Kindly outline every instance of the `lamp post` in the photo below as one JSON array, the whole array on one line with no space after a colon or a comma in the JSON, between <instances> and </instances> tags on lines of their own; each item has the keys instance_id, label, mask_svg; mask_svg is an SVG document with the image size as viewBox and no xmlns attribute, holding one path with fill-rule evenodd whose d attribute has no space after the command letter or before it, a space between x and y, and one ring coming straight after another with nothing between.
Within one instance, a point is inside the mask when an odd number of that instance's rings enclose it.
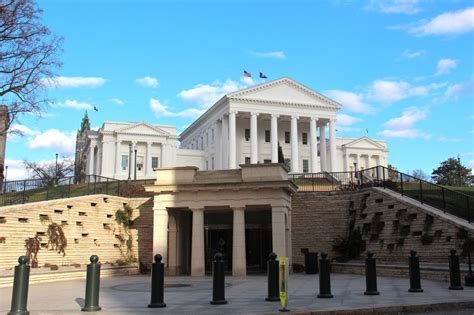
<instances>
[{"instance_id":1,"label":"lamp post","mask_svg":"<svg viewBox=\"0 0 474 315\"><path fill-rule=\"evenodd\" d=\"M131 180L131 161L132 147L132 143L130 143L129 146L129 169L128 180Z\"/></svg>"},{"instance_id":2,"label":"lamp post","mask_svg":"<svg viewBox=\"0 0 474 315\"><path fill-rule=\"evenodd\" d=\"M55 154L56 159L55 166L55 184L58 184L58 153Z\"/></svg>"},{"instance_id":3,"label":"lamp post","mask_svg":"<svg viewBox=\"0 0 474 315\"><path fill-rule=\"evenodd\" d=\"M458 153L457 159L458 163L457 168L458 174L459 186L462 186L462 180L460 166L461 168L460 156Z\"/></svg>"},{"instance_id":4,"label":"lamp post","mask_svg":"<svg viewBox=\"0 0 474 315\"><path fill-rule=\"evenodd\" d=\"M3 181L3 190L4 194L6 192L6 188L7 176L8 166L5 166L5 173Z\"/></svg>"},{"instance_id":5,"label":"lamp post","mask_svg":"<svg viewBox=\"0 0 474 315\"><path fill-rule=\"evenodd\" d=\"M138 179L137 178L137 150L135 147L134 152L134 180Z\"/></svg>"}]
</instances>

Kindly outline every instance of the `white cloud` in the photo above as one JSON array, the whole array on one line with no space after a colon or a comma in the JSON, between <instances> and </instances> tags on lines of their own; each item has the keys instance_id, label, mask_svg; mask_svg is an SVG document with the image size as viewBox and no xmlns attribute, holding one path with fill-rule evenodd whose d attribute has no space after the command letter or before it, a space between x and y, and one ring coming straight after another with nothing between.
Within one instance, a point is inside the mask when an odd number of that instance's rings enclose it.
<instances>
[{"instance_id":1,"label":"white cloud","mask_svg":"<svg viewBox=\"0 0 474 315\"><path fill-rule=\"evenodd\" d=\"M42 84L48 87L53 88L67 88L90 87L98 87L104 85L106 80L101 77L70 77L58 76L60 77L49 78L45 78L41 79Z\"/></svg>"},{"instance_id":2,"label":"white cloud","mask_svg":"<svg viewBox=\"0 0 474 315\"><path fill-rule=\"evenodd\" d=\"M178 95L178 97L184 100L198 104L202 108L208 108L216 102L225 95L230 93L247 87L256 83L254 81L252 78L248 78L242 77L240 83L230 79L228 79L224 82L216 81L210 84L199 84L189 89L181 91Z\"/></svg>"},{"instance_id":3,"label":"white cloud","mask_svg":"<svg viewBox=\"0 0 474 315\"><path fill-rule=\"evenodd\" d=\"M464 82L453 84L448 86L442 97L436 98L434 100L435 103L441 103L452 100L457 101L460 95L469 95L474 93L474 78L466 82Z\"/></svg>"},{"instance_id":4,"label":"white cloud","mask_svg":"<svg viewBox=\"0 0 474 315\"><path fill-rule=\"evenodd\" d=\"M282 51L278 51L262 52L250 51L249 53L254 56L262 58L284 59L286 59L286 56L284 52Z\"/></svg>"},{"instance_id":5,"label":"white cloud","mask_svg":"<svg viewBox=\"0 0 474 315\"><path fill-rule=\"evenodd\" d=\"M23 164L23 161L19 160L6 158L5 161L5 165L9 167L8 168L6 176L7 176L6 180L9 181L16 180L25 179L29 177L27 172Z\"/></svg>"},{"instance_id":6,"label":"white cloud","mask_svg":"<svg viewBox=\"0 0 474 315\"><path fill-rule=\"evenodd\" d=\"M437 35L450 35L466 33L474 30L474 7L470 7L463 10L452 12L447 12L437 16L429 20L422 20L414 25L402 27L403 28L407 28L410 33L420 36Z\"/></svg>"},{"instance_id":7,"label":"white cloud","mask_svg":"<svg viewBox=\"0 0 474 315\"><path fill-rule=\"evenodd\" d=\"M369 93L369 98L375 101L383 103L392 103L403 99L407 97L407 90L411 87L407 82L401 81L377 80L372 83Z\"/></svg>"},{"instance_id":8,"label":"white cloud","mask_svg":"<svg viewBox=\"0 0 474 315\"><path fill-rule=\"evenodd\" d=\"M457 143L462 141L462 140L458 138L454 138L442 136L437 139L441 142L450 142Z\"/></svg>"},{"instance_id":9,"label":"white cloud","mask_svg":"<svg viewBox=\"0 0 474 315\"><path fill-rule=\"evenodd\" d=\"M27 143L31 149L38 149L42 148L53 149L57 151L61 154L67 155L71 154L75 151L76 131L68 132L63 132L57 129L50 129L38 134Z\"/></svg>"},{"instance_id":10,"label":"white cloud","mask_svg":"<svg viewBox=\"0 0 474 315\"><path fill-rule=\"evenodd\" d=\"M394 13L409 14L409 15L418 13L422 9L418 6L419 0L371 0L369 4L366 7L367 9L372 10L376 10L385 13Z\"/></svg>"},{"instance_id":11,"label":"white cloud","mask_svg":"<svg viewBox=\"0 0 474 315\"><path fill-rule=\"evenodd\" d=\"M126 103L122 100L118 98L112 98L110 99L109 100L109 101L115 104L120 106L125 104Z\"/></svg>"},{"instance_id":12,"label":"white cloud","mask_svg":"<svg viewBox=\"0 0 474 315\"><path fill-rule=\"evenodd\" d=\"M155 88L158 87L159 83L157 79L153 77L149 76L145 76L145 77L134 80L139 84L145 87Z\"/></svg>"},{"instance_id":13,"label":"white cloud","mask_svg":"<svg viewBox=\"0 0 474 315\"><path fill-rule=\"evenodd\" d=\"M329 90L324 92L324 94L333 99L344 106L344 109L356 113L362 113L366 114L373 111L372 106L364 102L364 97L362 94L358 94L350 92L339 90Z\"/></svg>"},{"instance_id":14,"label":"white cloud","mask_svg":"<svg viewBox=\"0 0 474 315\"><path fill-rule=\"evenodd\" d=\"M24 125L18 124L12 124L9 130L15 133L18 133L24 136L33 136L39 134L39 131L31 129L28 127Z\"/></svg>"},{"instance_id":15,"label":"white cloud","mask_svg":"<svg viewBox=\"0 0 474 315\"><path fill-rule=\"evenodd\" d=\"M447 74L453 69L457 67L457 61L452 59L442 59L438 61L437 66L437 70L435 74L435 76L437 76Z\"/></svg>"},{"instance_id":16,"label":"white cloud","mask_svg":"<svg viewBox=\"0 0 474 315\"><path fill-rule=\"evenodd\" d=\"M396 130L392 130L386 129L381 132L377 133L381 136L389 138L421 138L427 140L431 139L432 135L419 131L421 130L414 129Z\"/></svg>"},{"instance_id":17,"label":"white cloud","mask_svg":"<svg viewBox=\"0 0 474 315\"><path fill-rule=\"evenodd\" d=\"M418 58L424 55L425 53L425 51L423 50L413 51L409 50L405 50L402 54L403 57L409 59L413 59Z\"/></svg>"},{"instance_id":18,"label":"white cloud","mask_svg":"<svg viewBox=\"0 0 474 315\"><path fill-rule=\"evenodd\" d=\"M75 100L70 100L68 99L63 102L59 102L53 103L50 105L54 107L59 107L70 108L78 110L92 110L94 106L86 102L83 102Z\"/></svg>"},{"instance_id":19,"label":"white cloud","mask_svg":"<svg viewBox=\"0 0 474 315\"><path fill-rule=\"evenodd\" d=\"M396 129L398 130L411 128L417 122L426 118L427 114L427 110L419 109L415 107L410 107L405 109L400 117L393 118L388 121L383 125L391 129Z\"/></svg>"},{"instance_id":20,"label":"white cloud","mask_svg":"<svg viewBox=\"0 0 474 315\"><path fill-rule=\"evenodd\" d=\"M192 108L177 112L173 112L169 110L169 107L163 104L161 104L159 100L152 98L150 100L150 107L151 109L154 113L157 118L164 117L181 117L185 118L189 117L192 118L196 118L200 116L205 110L203 109L196 109Z\"/></svg>"},{"instance_id":21,"label":"white cloud","mask_svg":"<svg viewBox=\"0 0 474 315\"><path fill-rule=\"evenodd\" d=\"M345 126L349 126L357 123L362 121L362 119L352 116L345 114L337 114L337 121L338 129L340 125Z\"/></svg>"}]
</instances>

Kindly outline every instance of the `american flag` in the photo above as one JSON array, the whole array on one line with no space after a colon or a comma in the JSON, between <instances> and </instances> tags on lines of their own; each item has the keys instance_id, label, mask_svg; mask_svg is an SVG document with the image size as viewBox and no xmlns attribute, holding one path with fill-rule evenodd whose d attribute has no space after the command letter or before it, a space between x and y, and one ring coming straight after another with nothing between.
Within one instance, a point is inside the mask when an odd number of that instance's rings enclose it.
<instances>
[{"instance_id":1,"label":"american flag","mask_svg":"<svg viewBox=\"0 0 474 315\"><path fill-rule=\"evenodd\" d=\"M246 77L252 77L251 73L246 71L245 69L243 74L245 78Z\"/></svg>"},{"instance_id":2,"label":"american flag","mask_svg":"<svg viewBox=\"0 0 474 315\"><path fill-rule=\"evenodd\" d=\"M264 73L260 72L259 77L263 79L267 79L267 77Z\"/></svg>"}]
</instances>

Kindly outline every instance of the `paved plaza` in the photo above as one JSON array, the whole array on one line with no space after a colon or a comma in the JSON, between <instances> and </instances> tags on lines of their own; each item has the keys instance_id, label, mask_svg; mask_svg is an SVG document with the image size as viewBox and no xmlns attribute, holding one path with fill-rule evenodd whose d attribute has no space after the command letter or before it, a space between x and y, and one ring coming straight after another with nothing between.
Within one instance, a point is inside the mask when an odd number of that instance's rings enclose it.
<instances>
[{"instance_id":1,"label":"paved plaza","mask_svg":"<svg viewBox=\"0 0 474 315\"><path fill-rule=\"evenodd\" d=\"M103 310L97 314L221 314L229 313L238 314L276 313L280 308L279 302L265 302L267 286L266 276L226 277L226 291L227 305L209 305L212 295L212 277L165 277L165 298L166 308L158 309L150 309L146 307L150 301L150 277L143 275L101 279L100 304ZM364 296L365 278L361 276L337 274L331 275L333 299L318 299L316 296L319 289L317 275L292 274L289 279L289 309L297 313L307 311L360 310L358 314L366 314L376 308L384 308L381 310L405 311L399 306L418 305L426 305L421 308L417 307L409 309L418 312L422 310L440 310L439 303L444 304L444 308L452 311L453 307L474 308L474 287L468 287L460 291L447 290L448 282L422 281L423 293L408 293L409 279L393 278L378 278L379 296ZM81 314L80 309L84 302L85 280L76 280L30 285L28 307L32 314ZM0 288L0 314L10 310L11 288ZM473 313L468 310L466 314Z\"/></svg>"}]
</instances>

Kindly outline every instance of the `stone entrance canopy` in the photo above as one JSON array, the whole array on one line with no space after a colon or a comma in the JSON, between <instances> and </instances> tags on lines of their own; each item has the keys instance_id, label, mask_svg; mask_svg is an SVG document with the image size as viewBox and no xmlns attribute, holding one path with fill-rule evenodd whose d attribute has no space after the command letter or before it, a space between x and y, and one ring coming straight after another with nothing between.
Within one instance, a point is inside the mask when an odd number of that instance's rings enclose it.
<instances>
[{"instance_id":1,"label":"stone entrance canopy","mask_svg":"<svg viewBox=\"0 0 474 315\"><path fill-rule=\"evenodd\" d=\"M192 276L201 276L205 274L205 257L204 212L208 215L232 211L233 215L232 234L232 275L246 275L245 212L254 210L271 209L272 249L278 256L285 256L291 258L291 195L296 192L296 187L288 178L288 170L283 164L273 163L270 164L252 164L240 165L241 169L210 171L200 171L195 167L180 167L156 169L157 180L154 185L145 187L147 191L154 192L153 249L153 254L159 253L164 256L164 260L170 274L175 274L188 269L182 265L188 264L185 260L190 261L190 272ZM191 232L186 233L184 228L177 234L177 221L182 217L179 213L192 211ZM191 250L190 258L186 259L186 250L189 246Z\"/></svg>"}]
</instances>

